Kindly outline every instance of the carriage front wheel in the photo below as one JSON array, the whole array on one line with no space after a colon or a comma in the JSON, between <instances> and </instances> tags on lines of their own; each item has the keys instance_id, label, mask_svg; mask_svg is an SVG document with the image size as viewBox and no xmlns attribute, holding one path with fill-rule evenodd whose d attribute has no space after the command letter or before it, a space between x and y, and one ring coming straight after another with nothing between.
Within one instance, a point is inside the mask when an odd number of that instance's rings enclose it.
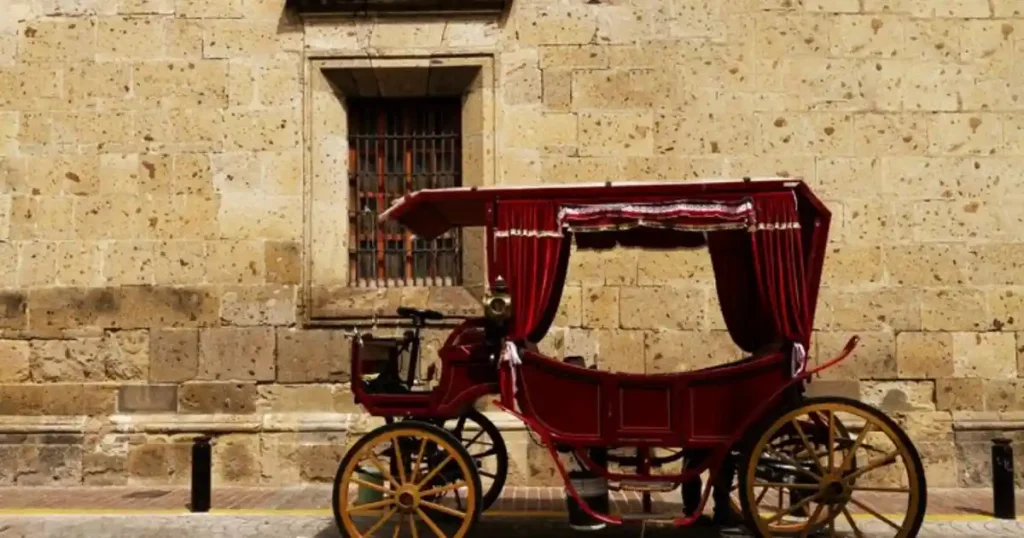
<instances>
[{"instance_id":1,"label":"carriage front wheel","mask_svg":"<svg viewBox=\"0 0 1024 538\"><path fill-rule=\"evenodd\" d=\"M334 482L332 506L336 522L342 535L351 538L369 538L373 536L460 538L465 536L479 518L481 503L481 482L471 456L456 438L438 426L419 421L402 421L380 427L362 437L346 454L341 462ZM440 499L446 492L459 491L461 504L455 505Z\"/></svg>"},{"instance_id":2,"label":"carriage front wheel","mask_svg":"<svg viewBox=\"0 0 1024 538\"><path fill-rule=\"evenodd\" d=\"M759 536L807 536L814 532L831 536L881 536L908 538L916 536L924 519L927 501L926 484L922 462L909 437L894 421L877 409L856 400L838 397L811 398L769 419L748 452L739 474L741 503L750 528ZM782 451L775 448L780 438L790 438L798 449Z\"/></svg>"}]
</instances>

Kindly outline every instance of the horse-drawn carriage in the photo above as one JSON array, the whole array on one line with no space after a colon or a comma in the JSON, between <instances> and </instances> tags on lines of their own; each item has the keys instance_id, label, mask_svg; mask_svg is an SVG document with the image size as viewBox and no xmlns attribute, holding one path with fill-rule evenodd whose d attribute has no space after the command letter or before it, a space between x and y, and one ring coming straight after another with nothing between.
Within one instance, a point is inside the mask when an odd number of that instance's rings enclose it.
<instances>
[{"instance_id":1,"label":"horse-drawn carriage","mask_svg":"<svg viewBox=\"0 0 1024 538\"><path fill-rule=\"evenodd\" d=\"M854 336L836 358L810 362L808 355L831 215L803 181L782 179L423 190L403 197L379 218L396 220L426 240L456 228L484 227L489 291L484 300L485 316L458 324L438 352L442 371L434 387L424 388L418 380L419 328L444 316L434 311L399 309L416 327L400 339L357 335L352 348L352 389L359 404L388 423L362 437L342 459L335 482L333 504L338 527L348 536L392 535L462 537L499 497L509 466L499 429L473 406L482 396L497 395L496 406L523 421L548 450L575 506L596 521L613 524L656 519L682 526L696 522L720 473L734 473L732 504L755 534L767 536L849 532L858 537L873 525L897 537L915 536L924 518L927 488L920 457L895 420L860 401L838 397L809 397L805 392L814 375L848 357L858 341ZM617 246L656 249L708 248L725 325L734 342L750 355L742 360L695 371L649 374L600 371L568 356L563 361L543 356L536 348L556 317L573 242L577 249L603 249ZM651 493L676 489L707 471L710 475L695 511L652 514ZM611 489L636 491L644 500L641 513L614 513L580 488L579 473L587 473Z\"/></svg>"}]
</instances>

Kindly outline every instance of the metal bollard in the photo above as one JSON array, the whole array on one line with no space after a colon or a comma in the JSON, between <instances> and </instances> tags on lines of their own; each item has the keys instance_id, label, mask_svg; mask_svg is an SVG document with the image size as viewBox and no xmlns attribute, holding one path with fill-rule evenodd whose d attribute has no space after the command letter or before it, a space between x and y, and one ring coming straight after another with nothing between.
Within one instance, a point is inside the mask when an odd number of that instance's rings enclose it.
<instances>
[{"instance_id":1,"label":"metal bollard","mask_svg":"<svg viewBox=\"0 0 1024 538\"><path fill-rule=\"evenodd\" d=\"M991 461L992 467L993 502L993 512L995 517L1001 519L1016 519L1015 508L1015 493L1013 451L1010 439L997 438L993 440Z\"/></svg>"},{"instance_id":2,"label":"metal bollard","mask_svg":"<svg viewBox=\"0 0 1024 538\"><path fill-rule=\"evenodd\" d=\"M212 455L211 438L204 436L195 437L192 449L191 490L191 497L190 512L209 512L211 503L211 475Z\"/></svg>"}]
</instances>

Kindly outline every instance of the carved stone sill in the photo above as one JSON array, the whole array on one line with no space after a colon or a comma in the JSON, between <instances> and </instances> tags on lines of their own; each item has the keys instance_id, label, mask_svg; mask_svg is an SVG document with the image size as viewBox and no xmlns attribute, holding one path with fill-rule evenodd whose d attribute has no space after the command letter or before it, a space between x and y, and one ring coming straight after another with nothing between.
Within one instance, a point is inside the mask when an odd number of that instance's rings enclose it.
<instances>
[{"instance_id":1,"label":"carved stone sill","mask_svg":"<svg viewBox=\"0 0 1024 538\"><path fill-rule=\"evenodd\" d=\"M316 16L374 14L500 14L508 7L507 0L288 0L287 7L304 16Z\"/></svg>"}]
</instances>

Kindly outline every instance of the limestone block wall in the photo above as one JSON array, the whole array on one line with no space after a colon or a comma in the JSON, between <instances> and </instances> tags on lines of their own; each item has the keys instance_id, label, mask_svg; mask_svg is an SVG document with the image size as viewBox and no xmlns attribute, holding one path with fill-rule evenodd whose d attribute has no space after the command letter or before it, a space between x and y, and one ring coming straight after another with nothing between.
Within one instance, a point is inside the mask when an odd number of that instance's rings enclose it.
<instances>
[{"instance_id":1,"label":"limestone block wall","mask_svg":"<svg viewBox=\"0 0 1024 538\"><path fill-rule=\"evenodd\" d=\"M347 285L345 90L334 74L353 69L407 73L442 65L473 77L454 85L464 96L463 172L468 185L788 175L805 177L833 209L834 219L812 355L828 358L855 332L864 339L855 357L814 386L816 391L849 394L899 414L926 457L931 486L979 485L987 482L987 440L998 431L1024 429L1024 292L1019 284L1024 255L1024 104L1024 3L1013 0L857 0L515 1L502 17L303 20L284 9L284 0L9 0L0 24L0 484L117 484L180 483L188 478L188 439L198 431L220 434L215 457L218 483L269 484L330 480L342 452L370 423L350 400L345 330L405 304L472 313L481 278L479 239L466 241L472 280L458 289L353 289ZM737 356L718 313L706 254L624 251L576 256L557 325L543 344L552 354L579 354L603 368L656 373L713 364ZM509 430L515 483L550 484L551 471L521 430ZM440 328L429 336L435 348L445 332Z\"/></svg>"}]
</instances>

